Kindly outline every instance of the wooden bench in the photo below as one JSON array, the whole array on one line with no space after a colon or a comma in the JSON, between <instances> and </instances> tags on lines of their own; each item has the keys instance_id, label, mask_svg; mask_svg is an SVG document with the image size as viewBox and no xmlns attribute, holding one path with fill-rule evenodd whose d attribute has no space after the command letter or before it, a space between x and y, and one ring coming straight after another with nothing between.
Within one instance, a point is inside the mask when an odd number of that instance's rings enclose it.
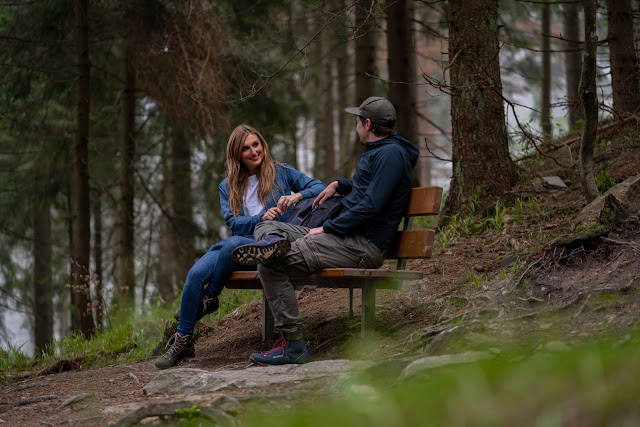
<instances>
[{"instance_id":1,"label":"wooden bench","mask_svg":"<svg viewBox=\"0 0 640 427\"><path fill-rule=\"evenodd\" d=\"M442 193L442 187L421 187L412 189L410 203L402 225L402 231L398 231L397 243L392 250L387 251L385 259L398 259L396 269L388 270L383 269L329 268L308 277L292 277L291 281L297 290L307 285L332 288L348 288L350 300L350 316L353 312L353 288L362 289L361 322L361 333L363 337L366 331L373 329L375 321L375 289L402 289L402 281L422 279L423 273L404 269L407 259L418 259L431 257L435 235L435 230L412 230L413 217L439 215ZM263 289L256 271L235 271L225 285L228 289ZM262 310L262 335L264 340L273 336L274 330L274 319L263 293Z\"/></svg>"}]
</instances>

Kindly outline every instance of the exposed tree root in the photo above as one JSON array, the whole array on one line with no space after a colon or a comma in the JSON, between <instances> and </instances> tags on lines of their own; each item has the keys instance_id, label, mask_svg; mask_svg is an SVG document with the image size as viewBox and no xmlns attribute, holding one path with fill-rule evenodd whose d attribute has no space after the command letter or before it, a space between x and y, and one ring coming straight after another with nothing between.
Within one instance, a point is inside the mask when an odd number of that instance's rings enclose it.
<instances>
[{"instance_id":1,"label":"exposed tree root","mask_svg":"<svg viewBox=\"0 0 640 427\"><path fill-rule=\"evenodd\" d=\"M504 321L512 321L532 318L559 312L564 311L578 304L586 298L586 299L576 314L574 314L574 319L581 313L589 299L592 295L604 292L615 292L624 293L631 289L633 282L640 279L640 275L637 275L624 285L619 287L602 287L580 292L572 299L567 303L555 308L528 313L524 315L507 319Z\"/></svg>"},{"instance_id":2,"label":"exposed tree root","mask_svg":"<svg viewBox=\"0 0 640 427\"><path fill-rule=\"evenodd\" d=\"M634 249L634 251L636 250L640 250L640 245L630 242L620 241L604 237L600 237L601 240L619 245L628 246Z\"/></svg>"},{"instance_id":3,"label":"exposed tree root","mask_svg":"<svg viewBox=\"0 0 640 427\"><path fill-rule=\"evenodd\" d=\"M23 406L44 401L51 400L59 399L59 396L52 395L48 395L46 396L42 396L24 399L19 400L11 405L11 407L16 407Z\"/></svg>"}]
</instances>

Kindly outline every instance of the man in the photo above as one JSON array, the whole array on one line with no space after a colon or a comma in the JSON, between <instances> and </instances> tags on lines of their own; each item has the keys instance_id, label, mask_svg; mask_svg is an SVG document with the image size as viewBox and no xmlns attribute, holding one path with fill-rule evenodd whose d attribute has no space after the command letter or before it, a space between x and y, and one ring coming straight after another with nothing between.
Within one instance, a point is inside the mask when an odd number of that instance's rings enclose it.
<instances>
[{"instance_id":1,"label":"man","mask_svg":"<svg viewBox=\"0 0 640 427\"><path fill-rule=\"evenodd\" d=\"M282 337L270 351L252 354L249 360L260 365L276 365L308 362L308 352L302 336L302 319L290 277L308 276L327 268L377 268L382 265L385 251L392 245L400 222L408 206L411 189L411 169L415 166L419 153L416 147L393 131L396 119L395 109L389 101L380 97L369 97L358 107L346 108L345 112L356 115L356 133L368 150L357 158L357 168L352 180L342 179L333 182L314 200L313 208L337 193L344 195L343 210L336 218L326 221L323 226L311 229L290 224L271 221L260 223L253 232L257 242L234 249L233 258L244 265L258 264L258 272L267 299Z\"/></svg>"}]
</instances>

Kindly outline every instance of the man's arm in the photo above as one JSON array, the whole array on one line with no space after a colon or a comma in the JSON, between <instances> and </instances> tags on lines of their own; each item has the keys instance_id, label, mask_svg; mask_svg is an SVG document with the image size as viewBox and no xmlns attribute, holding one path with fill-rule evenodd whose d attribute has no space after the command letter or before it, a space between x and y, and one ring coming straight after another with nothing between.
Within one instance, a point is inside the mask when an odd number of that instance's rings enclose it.
<instances>
[{"instance_id":1,"label":"man's arm","mask_svg":"<svg viewBox=\"0 0 640 427\"><path fill-rule=\"evenodd\" d=\"M334 219L326 221L323 226L324 232L343 236L361 226L381 212L387 203L394 203L393 193L396 186L406 172L406 160L398 149L386 150L373 158L371 165L371 174L372 178L362 199L352 208L344 211Z\"/></svg>"},{"instance_id":2,"label":"man's arm","mask_svg":"<svg viewBox=\"0 0 640 427\"><path fill-rule=\"evenodd\" d=\"M337 192L338 186L338 181L334 181L328 185L315 199L312 205L312 209L315 209L319 205L325 202L329 198L333 196Z\"/></svg>"}]
</instances>

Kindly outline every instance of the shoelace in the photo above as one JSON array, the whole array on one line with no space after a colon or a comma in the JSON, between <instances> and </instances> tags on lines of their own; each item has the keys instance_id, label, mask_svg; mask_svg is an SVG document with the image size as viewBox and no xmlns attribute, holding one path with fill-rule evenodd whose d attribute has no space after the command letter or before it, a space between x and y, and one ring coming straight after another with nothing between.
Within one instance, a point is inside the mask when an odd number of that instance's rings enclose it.
<instances>
[{"instance_id":1,"label":"shoelace","mask_svg":"<svg viewBox=\"0 0 640 427\"><path fill-rule=\"evenodd\" d=\"M284 351L283 350L289 346L289 343L282 337L280 337L275 343L271 350L265 351L267 352L261 352L262 355L269 355L273 353L277 352L280 350Z\"/></svg>"},{"instance_id":2,"label":"shoelace","mask_svg":"<svg viewBox=\"0 0 640 427\"><path fill-rule=\"evenodd\" d=\"M205 297L203 301L203 313L206 313L207 309L213 300L213 297L210 298L206 297Z\"/></svg>"},{"instance_id":3,"label":"shoelace","mask_svg":"<svg viewBox=\"0 0 640 427\"><path fill-rule=\"evenodd\" d=\"M169 348L169 350L166 355L170 357L174 354L181 350L181 343L183 346L186 342L186 335L184 336L176 332L170 338L165 347L165 349Z\"/></svg>"}]
</instances>

